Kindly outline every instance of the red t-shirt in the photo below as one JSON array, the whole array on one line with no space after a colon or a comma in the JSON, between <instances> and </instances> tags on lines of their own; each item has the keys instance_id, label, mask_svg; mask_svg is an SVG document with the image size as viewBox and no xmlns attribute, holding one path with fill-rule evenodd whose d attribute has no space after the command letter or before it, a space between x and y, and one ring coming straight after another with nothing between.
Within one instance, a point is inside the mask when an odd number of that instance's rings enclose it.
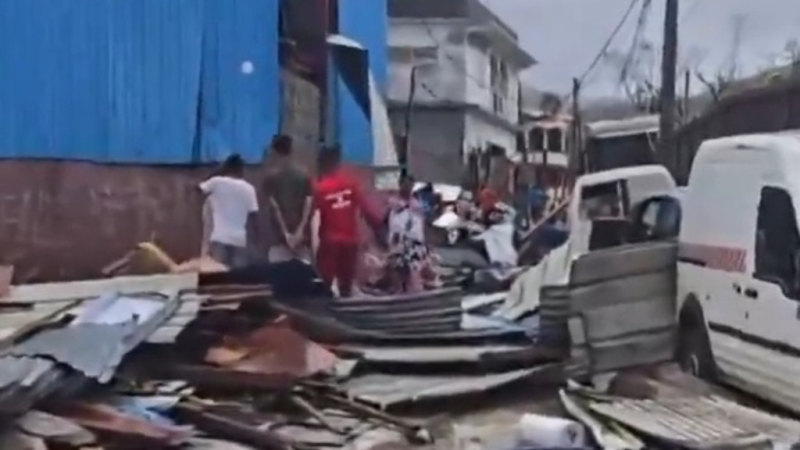
<instances>
[{"instance_id":1,"label":"red t-shirt","mask_svg":"<svg viewBox=\"0 0 800 450\"><path fill-rule=\"evenodd\" d=\"M363 201L359 183L354 177L340 170L338 170L321 178L316 184L314 190L314 206L320 210L320 228L319 233L321 241L348 244L355 244L359 243L358 226L358 214Z\"/></svg>"},{"instance_id":2,"label":"red t-shirt","mask_svg":"<svg viewBox=\"0 0 800 450\"><path fill-rule=\"evenodd\" d=\"M479 204L481 209L484 213L487 212L493 208L499 200L499 196L497 195L495 191L490 188L485 188L480 191L479 196Z\"/></svg>"}]
</instances>

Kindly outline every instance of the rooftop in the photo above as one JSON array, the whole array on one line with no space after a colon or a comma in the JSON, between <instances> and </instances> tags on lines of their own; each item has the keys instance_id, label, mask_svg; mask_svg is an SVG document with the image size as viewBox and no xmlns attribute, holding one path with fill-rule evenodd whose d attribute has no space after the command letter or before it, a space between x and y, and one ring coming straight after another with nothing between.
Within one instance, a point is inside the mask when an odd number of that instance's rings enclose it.
<instances>
[{"instance_id":1,"label":"rooftop","mask_svg":"<svg viewBox=\"0 0 800 450\"><path fill-rule=\"evenodd\" d=\"M495 23L514 41L518 41L518 35L513 29L479 0L389 0L388 9L390 17L395 18L445 19L450 18L462 18L469 19L474 24L483 24L489 22Z\"/></svg>"}]
</instances>

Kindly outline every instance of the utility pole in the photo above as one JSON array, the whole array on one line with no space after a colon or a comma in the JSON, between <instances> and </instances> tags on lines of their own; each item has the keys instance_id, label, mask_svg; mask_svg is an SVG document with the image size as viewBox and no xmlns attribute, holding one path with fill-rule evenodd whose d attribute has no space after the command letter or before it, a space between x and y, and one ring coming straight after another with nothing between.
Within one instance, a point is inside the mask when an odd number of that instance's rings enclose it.
<instances>
[{"instance_id":1,"label":"utility pole","mask_svg":"<svg viewBox=\"0 0 800 450\"><path fill-rule=\"evenodd\" d=\"M399 157L399 161L401 168L401 175L406 176L408 173L408 163L410 150L411 146L410 142L411 124L412 113L414 105L417 81L416 78L418 66L412 65L410 76L410 83L405 115L405 124L404 135Z\"/></svg>"},{"instance_id":2,"label":"utility pole","mask_svg":"<svg viewBox=\"0 0 800 450\"><path fill-rule=\"evenodd\" d=\"M683 102L681 124L683 125L687 124L690 120L691 116L690 104L691 82L691 71L687 68L684 74L684 87Z\"/></svg>"},{"instance_id":3,"label":"utility pole","mask_svg":"<svg viewBox=\"0 0 800 450\"><path fill-rule=\"evenodd\" d=\"M580 174L586 173L588 166L586 162L585 148L582 136L582 122L580 116L580 107L579 100L581 85L579 78L574 78L572 92L572 127L570 151L570 156L568 162L570 177Z\"/></svg>"},{"instance_id":4,"label":"utility pole","mask_svg":"<svg viewBox=\"0 0 800 450\"><path fill-rule=\"evenodd\" d=\"M678 38L678 0L666 0L666 7L662 59L660 106L660 138L661 162L667 165L671 163L675 155L675 147L674 134L676 110L676 73Z\"/></svg>"}]
</instances>

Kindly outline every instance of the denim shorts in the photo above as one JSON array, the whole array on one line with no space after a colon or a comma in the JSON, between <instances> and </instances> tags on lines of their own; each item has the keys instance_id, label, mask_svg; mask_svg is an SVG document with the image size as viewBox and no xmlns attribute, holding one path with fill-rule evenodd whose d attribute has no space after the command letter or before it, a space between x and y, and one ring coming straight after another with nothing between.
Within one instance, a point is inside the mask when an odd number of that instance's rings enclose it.
<instances>
[{"instance_id":1,"label":"denim shorts","mask_svg":"<svg viewBox=\"0 0 800 450\"><path fill-rule=\"evenodd\" d=\"M249 259L248 249L246 247L242 247L214 242L211 242L209 246L209 255L215 260L223 264L229 268L240 268L248 265Z\"/></svg>"}]
</instances>

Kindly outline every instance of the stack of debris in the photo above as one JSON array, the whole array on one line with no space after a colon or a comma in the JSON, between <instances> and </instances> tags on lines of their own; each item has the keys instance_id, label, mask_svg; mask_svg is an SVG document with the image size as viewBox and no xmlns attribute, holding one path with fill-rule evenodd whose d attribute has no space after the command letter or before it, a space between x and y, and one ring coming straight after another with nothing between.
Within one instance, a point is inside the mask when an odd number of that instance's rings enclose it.
<instances>
[{"instance_id":1,"label":"stack of debris","mask_svg":"<svg viewBox=\"0 0 800 450\"><path fill-rule=\"evenodd\" d=\"M0 379L0 412L5 422L15 424L2 434L2 442L14 448L75 448L96 444L108 448L221 448L234 442L258 448L322 448L385 442L429 439L423 427L391 416L341 394L336 383L351 372L354 365L292 330L285 319L262 318L238 311L238 302L254 299L268 303L270 290L260 286L202 286L197 274L130 276L101 280L10 287L0 303L2 345Z\"/></svg>"},{"instance_id":2,"label":"stack of debris","mask_svg":"<svg viewBox=\"0 0 800 450\"><path fill-rule=\"evenodd\" d=\"M656 448L705 449L761 449L794 448L800 444L800 422L783 418L760 410L744 406L729 393L682 374L674 366L661 366L647 372L633 371L619 375L612 381L607 393L570 382L559 394L565 410L576 420L585 425L590 434L601 448L613 450L632 450Z\"/></svg>"}]
</instances>

